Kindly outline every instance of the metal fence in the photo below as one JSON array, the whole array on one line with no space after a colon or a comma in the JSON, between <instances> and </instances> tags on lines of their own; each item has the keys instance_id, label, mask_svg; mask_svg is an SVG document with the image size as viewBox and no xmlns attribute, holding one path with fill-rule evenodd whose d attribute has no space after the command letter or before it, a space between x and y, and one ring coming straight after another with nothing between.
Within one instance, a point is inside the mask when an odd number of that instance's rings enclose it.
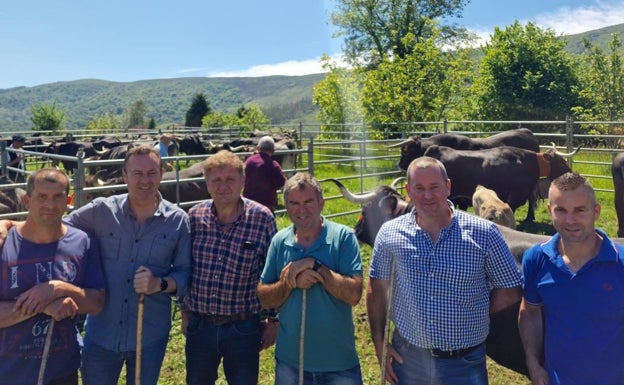
<instances>
[{"instance_id":1,"label":"metal fence","mask_svg":"<svg viewBox=\"0 0 624 385\"><path fill-rule=\"evenodd\" d=\"M323 165L342 166L351 171L338 179L345 180L359 180L359 192L365 192L366 180L389 180L405 174L395 167L401 153L395 148L388 148L407 137L410 128L409 135L430 136L441 132L462 134L473 137L485 137L500 132L481 129L494 125L498 127L504 125L510 128L529 127L538 138L543 148L550 147L552 142L562 151L570 152L579 145L583 145L583 151L609 154L611 158L621 151L619 145L624 136L607 134L599 136L575 133L580 125L587 124L612 127L624 125L622 122L576 122L567 121L456 121L401 123L404 134L392 139L376 138L380 136L379 130L370 130L366 124L332 126L330 130L319 125L299 125L294 127L298 149L289 151L277 151L276 154L296 154L298 160L294 169L283 170L289 175L299 171L310 172L320 179L327 178L323 173ZM39 168L50 164L51 159L75 161L77 166L71 177L74 197L73 202L74 209L83 205L87 202L87 194L124 189L125 185L94 187L84 187L88 168L103 165L122 164L124 160L88 160L80 153L75 157L42 153L40 148L27 148L17 150L7 147L4 142L0 142L0 173L4 175L7 170L7 152L21 152L26 156L29 164ZM177 136L189 133L198 134L216 143L223 143L246 134L241 128L218 129L200 128L183 128L176 131ZM175 184L179 187L182 182L202 182L203 178L181 179L178 173L186 163L206 159L205 155L190 156L176 156L164 158L178 170L175 179L161 182L165 184ZM610 168L610 161L596 162L570 159L572 168L576 164L588 164L600 167ZM257 128L281 132L294 128L283 126L262 126ZM0 218L23 218L26 213L0 214ZM178 191L176 203L186 209L198 202L180 202ZM0 185L0 190L17 187L24 188L25 184ZM586 174L589 179L610 179L610 176ZM550 132L540 132L539 125L552 127ZM74 137L93 137L93 133L83 134L75 133ZM614 193L612 188L598 188L595 190ZM461 125L472 130L458 129ZM240 153L242 157L252 153ZM560 130L551 130L559 125ZM343 214L353 214L353 210ZM125 135L137 135L133 132ZM275 214L284 212L279 210ZM338 197L325 197L330 199Z\"/></svg>"}]
</instances>

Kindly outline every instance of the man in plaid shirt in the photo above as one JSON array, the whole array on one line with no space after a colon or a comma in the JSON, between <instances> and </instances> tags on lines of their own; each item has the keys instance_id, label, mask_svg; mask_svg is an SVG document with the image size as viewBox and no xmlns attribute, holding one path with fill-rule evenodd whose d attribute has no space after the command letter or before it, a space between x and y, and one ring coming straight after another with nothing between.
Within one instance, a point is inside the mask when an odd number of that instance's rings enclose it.
<instances>
[{"instance_id":1,"label":"man in plaid shirt","mask_svg":"<svg viewBox=\"0 0 624 385\"><path fill-rule=\"evenodd\" d=\"M186 337L186 356L187 384L215 384L219 365L223 361L225 375L229 384L257 384L259 367L259 351L273 344L276 331L275 323L259 320L261 307L256 294L256 287L263 269L269 244L277 229L275 220L270 210L261 204L241 196L244 183L244 164L236 155L228 151L222 151L204 161L204 172L207 188L211 198L191 208L189 214L192 237L192 272L187 295L180 301L183 316L182 331Z\"/></svg>"}]
</instances>

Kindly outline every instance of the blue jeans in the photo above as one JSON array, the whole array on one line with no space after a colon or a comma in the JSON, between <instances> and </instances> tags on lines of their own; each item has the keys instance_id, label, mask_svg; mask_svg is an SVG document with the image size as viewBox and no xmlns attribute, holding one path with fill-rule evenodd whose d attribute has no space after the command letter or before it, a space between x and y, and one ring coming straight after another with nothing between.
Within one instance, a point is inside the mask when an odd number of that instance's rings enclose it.
<instances>
[{"instance_id":1,"label":"blue jeans","mask_svg":"<svg viewBox=\"0 0 624 385\"><path fill-rule=\"evenodd\" d=\"M81 372L84 385L117 385L123 364L126 363L126 385L135 385L136 351L120 352L110 351L100 346L90 342L87 337L84 343ZM142 349L141 370L141 385L157 385L161 367L165 352L168 339L165 339L157 344Z\"/></svg>"},{"instance_id":2,"label":"blue jeans","mask_svg":"<svg viewBox=\"0 0 624 385\"><path fill-rule=\"evenodd\" d=\"M222 359L226 380L229 385L256 385L258 381L259 363L259 354L261 345L260 318L256 315L241 321L220 325L215 325L205 321L191 313L187 324L185 353L186 355L187 385L210 385L216 382L218 374L218 368Z\"/></svg>"},{"instance_id":3,"label":"blue jeans","mask_svg":"<svg viewBox=\"0 0 624 385\"><path fill-rule=\"evenodd\" d=\"M304 371L304 385L362 385L363 383L360 366L358 364L357 366L346 370L331 372L310 372ZM291 385L298 384L299 374L298 368L292 367L276 359L275 385Z\"/></svg>"},{"instance_id":4,"label":"blue jeans","mask_svg":"<svg viewBox=\"0 0 624 385\"><path fill-rule=\"evenodd\" d=\"M428 349L422 349L410 344L395 331L393 338L392 345L404 361L402 365L393 360L392 367L398 378L398 385L488 385L485 352L485 343L461 358L441 358L433 357Z\"/></svg>"}]
</instances>

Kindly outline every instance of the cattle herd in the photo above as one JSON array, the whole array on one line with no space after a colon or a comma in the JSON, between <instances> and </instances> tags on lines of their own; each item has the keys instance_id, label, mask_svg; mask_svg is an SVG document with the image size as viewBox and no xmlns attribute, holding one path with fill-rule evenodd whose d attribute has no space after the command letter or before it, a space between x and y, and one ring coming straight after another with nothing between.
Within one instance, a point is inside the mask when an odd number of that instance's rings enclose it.
<instances>
[{"instance_id":1,"label":"cattle herd","mask_svg":"<svg viewBox=\"0 0 624 385\"><path fill-rule=\"evenodd\" d=\"M405 170L413 159L424 155L439 159L445 166L452 182L450 198L461 210L473 205L475 214L495 222L519 265L524 251L529 247L547 240L547 236L530 234L514 230L516 224L513 212L528 201L527 220L534 221L539 182L553 179L570 171L567 160L581 149L568 154L559 153L554 146L541 153L538 140L528 128L505 131L482 139L452 134L438 134L424 139L413 137L391 147L400 147L399 169ZM362 205L362 214L355 227L357 238L362 242L372 246L379 229L384 222L410 211L412 206L397 189L400 178L389 185L378 186L371 193L353 194L337 179L326 179L336 184L346 200ZM74 139L69 136L49 142L40 138L33 138L27 146L39 149L43 156L50 154L74 157L80 152L88 159L123 159L129 148L138 145L156 145L156 137L140 137L127 142L113 137L101 137L88 141ZM490 336L487 341L488 355L500 364L520 373L527 374L517 326L518 304L492 316ZM225 149L235 152L253 153L258 140L264 133L252 133L249 137L232 140L218 145L198 134L188 134L173 141L169 154L206 155ZM164 174L161 192L166 199L173 201L197 201L207 198L207 191L200 180L177 184L169 181L202 177L201 163L197 163L178 172L171 171ZM624 152L613 158L612 173L615 192L614 203L618 218L618 237L624 237ZM85 181L87 186L119 185L123 183L119 164L89 168ZM21 188L0 191L0 213L22 212L21 197L24 193ZM295 149L295 138L291 132L274 136L277 151ZM286 154L277 159L283 169L295 169L294 156ZM60 160L63 166L70 175L77 166L74 160ZM5 177L1 177L0 183L12 183ZM624 244L624 238L615 238L616 242Z\"/></svg>"},{"instance_id":2,"label":"cattle herd","mask_svg":"<svg viewBox=\"0 0 624 385\"><path fill-rule=\"evenodd\" d=\"M71 133L61 137L30 137L23 148L31 152L40 153L37 157L49 166L61 167L71 176L79 166L76 159L79 156L86 160L87 169L84 176L84 187L119 186L119 189L101 190L87 194L86 200L99 196L109 195L125 191L121 170L122 166L120 160L124 159L128 150L135 146L155 146L158 142L158 136L143 134L127 134L123 137L115 136L101 136L77 139ZM284 170L295 169L297 155L286 151L296 149L296 131L286 131L278 133L255 131L244 137L216 143L206 135L198 134L185 134L173 139L169 148L169 156L175 156L179 154L192 155L209 155L225 149L245 156L255 151L258 140L265 135L270 135L274 138L276 151L274 158L279 162ZM164 198L173 202L194 202L208 198L208 194L201 180L178 181L183 179L202 178L202 169L199 163L177 171L169 171L164 174L160 190ZM0 190L0 215L24 211L21 199L16 198L24 193L23 188ZM89 165L89 161L105 161L107 160L118 160L118 162L100 162L96 165ZM14 183L4 176L0 184ZM6 145L10 145L11 139L5 139Z\"/></svg>"}]
</instances>

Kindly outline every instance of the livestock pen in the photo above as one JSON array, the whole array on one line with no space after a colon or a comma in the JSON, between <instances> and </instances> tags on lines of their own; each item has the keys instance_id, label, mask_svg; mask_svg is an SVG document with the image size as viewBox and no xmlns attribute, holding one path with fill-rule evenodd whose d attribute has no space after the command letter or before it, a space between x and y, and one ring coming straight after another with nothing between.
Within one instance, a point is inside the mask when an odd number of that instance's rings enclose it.
<instances>
[{"instance_id":1,"label":"livestock pen","mask_svg":"<svg viewBox=\"0 0 624 385\"><path fill-rule=\"evenodd\" d=\"M399 142L405 138L382 139L360 134L339 139L337 134L330 135L324 131L305 130L299 136L298 161L295 169L286 171L305 171L313 173L319 179L335 178L341 180L350 190L358 193L370 191L379 184L390 184L392 180L405 174L395 168L400 156L400 149L388 147ZM611 235L615 234L615 215L612 208L613 190L609 172L611 156L620 151L616 148L582 148L572 162L573 169L588 176L599 192L598 197L603 206L603 220L598 224ZM379 383L379 369L370 342L365 308L362 300L354 310L354 319L356 326L356 341L366 385ZM161 377L161 384L184 384L184 340L179 331L179 318L175 318ZM361 211L360 207L345 200L333 183L323 183L327 202L324 211L325 215L350 226L355 224ZM98 161L75 157L77 164L83 164L72 176L73 192L78 194L123 189L123 185L87 188L82 183L89 176L88 167L97 166ZM496 385L527 385L528 380L489 361L490 383ZM568 134L537 133L542 147L548 147L551 141L556 141L557 147L566 151L575 147L582 137L572 135L570 144ZM552 230L544 205L540 205L533 224L520 224L522 231L547 233ZM273 349L261 353L261 368L260 385L273 384ZM192 164L202 160L207 156L175 156L167 158L179 170L183 170L187 160ZM31 165L41 166L44 156L27 148L25 152ZM276 212L280 229L289 223L282 208ZM366 268L370 260L371 248L362 244L363 261ZM483 131L456 131L471 136L486 136L492 133ZM424 130L411 132L424 136L435 134L439 130ZM517 220L524 218L525 207L521 207L516 213ZM166 183L177 185L186 180L177 179ZM178 202L181 207L188 207L195 202ZM190 180L202 183L204 178L198 177ZM75 198L74 205L85 204ZM57 157L62 155L49 155L47 159ZM101 162L122 163L118 160ZM240 153L243 157L249 153ZM613 140L620 138L614 135ZM37 158L42 162L37 164Z\"/></svg>"}]
</instances>

